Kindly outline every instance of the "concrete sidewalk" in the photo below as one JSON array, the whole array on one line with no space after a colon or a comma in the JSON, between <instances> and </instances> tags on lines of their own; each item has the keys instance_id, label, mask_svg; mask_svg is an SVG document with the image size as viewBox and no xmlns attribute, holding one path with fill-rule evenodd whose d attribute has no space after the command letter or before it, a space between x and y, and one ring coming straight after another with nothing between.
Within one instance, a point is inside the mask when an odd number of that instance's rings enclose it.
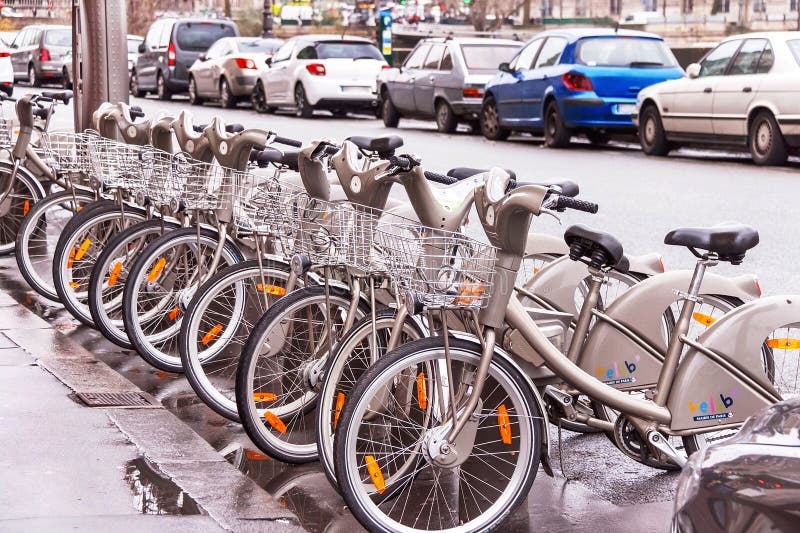
<instances>
[{"instance_id":1,"label":"concrete sidewalk","mask_svg":"<svg viewBox=\"0 0 800 533\"><path fill-rule=\"evenodd\" d=\"M0 291L0 490L0 531L162 531L166 532L259 531L279 532L301 531L296 517L250 479L239 472L185 424L158 404L149 404L145 393L7 295ZM114 403L143 404L125 407L88 407L77 397L81 394Z\"/></svg>"}]
</instances>

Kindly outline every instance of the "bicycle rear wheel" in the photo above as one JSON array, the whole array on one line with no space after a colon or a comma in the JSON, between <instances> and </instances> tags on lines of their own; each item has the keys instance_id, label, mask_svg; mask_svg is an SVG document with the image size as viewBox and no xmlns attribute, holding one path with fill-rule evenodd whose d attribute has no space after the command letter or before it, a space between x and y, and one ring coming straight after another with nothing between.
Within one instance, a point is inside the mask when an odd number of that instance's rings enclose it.
<instances>
[{"instance_id":1,"label":"bicycle rear wheel","mask_svg":"<svg viewBox=\"0 0 800 533\"><path fill-rule=\"evenodd\" d=\"M17 236L24 217L35 204L44 198L45 193L39 181L22 167L18 172L7 197L0 202L0 256L14 253ZM6 162L0 162L0 191L5 189L12 175L12 166Z\"/></svg>"},{"instance_id":2,"label":"bicycle rear wheel","mask_svg":"<svg viewBox=\"0 0 800 533\"><path fill-rule=\"evenodd\" d=\"M453 382L447 378L447 361L442 338L428 338L406 344L381 359L363 374L344 406L334 442L336 470L344 498L353 515L370 531L489 531L498 527L525 499L536 475L539 464L544 427L543 416L530 382L514 364L502 357L493 357L475 410L464 429L446 451L437 444L451 425L449 411L464 409L474 389L473 383L481 357L481 344L451 337L449 341Z\"/></svg>"}]
</instances>

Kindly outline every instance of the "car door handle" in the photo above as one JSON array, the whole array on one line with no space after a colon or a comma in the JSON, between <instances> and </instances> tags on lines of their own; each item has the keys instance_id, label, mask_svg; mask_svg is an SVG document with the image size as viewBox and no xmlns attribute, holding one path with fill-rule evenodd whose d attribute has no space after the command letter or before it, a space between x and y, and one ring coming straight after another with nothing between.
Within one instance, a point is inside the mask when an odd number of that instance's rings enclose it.
<instances>
[{"instance_id":1,"label":"car door handle","mask_svg":"<svg viewBox=\"0 0 800 533\"><path fill-rule=\"evenodd\" d=\"M434 75L430 75L429 78L430 83L432 83L432 85L435 81L435 77Z\"/></svg>"},{"instance_id":2,"label":"car door handle","mask_svg":"<svg viewBox=\"0 0 800 533\"><path fill-rule=\"evenodd\" d=\"M706 93L710 93L712 92L712 88L708 87L704 88L703 92Z\"/></svg>"},{"instance_id":3,"label":"car door handle","mask_svg":"<svg viewBox=\"0 0 800 533\"><path fill-rule=\"evenodd\" d=\"M742 90L742 92L748 93L752 92L752 87L744 87Z\"/></svg>"}]
</instances>

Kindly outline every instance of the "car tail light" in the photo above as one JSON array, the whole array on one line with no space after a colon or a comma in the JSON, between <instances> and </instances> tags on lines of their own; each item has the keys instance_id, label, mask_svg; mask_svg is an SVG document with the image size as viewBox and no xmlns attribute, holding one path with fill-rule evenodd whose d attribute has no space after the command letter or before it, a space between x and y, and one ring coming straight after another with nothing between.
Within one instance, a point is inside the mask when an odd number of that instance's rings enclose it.
<instances>
[{"instance_id":1,"label":"car tail light","mask_svg":"<svg viewBox=\"0 0 800 533\"><path fill-rule=\"evenodd\" d=\"M381 70L390 70L392 68L391 65L385 64L383 66L382 64Z\"/></svg>"},{"instance_id":2,"label":"car tail light","mask_svg":"<svg viewBox=\"0 0 800 533\"><path fill-rule=\"evenodd\" d=\"M243 58L235 58L234 60L238 68L243 69L257 69L255 62L251 59Z\"/></svg>"},{"instance_id":3,"label":"car tail light","mask_svg":"<svg viewBox=\"0 0 800 533\"><path fill-rule=\"evenodd\" d=\"M10 57L10 52L6 51L0 51L0 58L6 57Z\"/></svg>"},{"instance_id":4,"label":"car tail light","mask_svg":"<svg viewBox=\"0 0 800 533\"><path fill-rule=\"evenodd\" d=\"M51 56L49 50L45 48L43 48L39 50L39 61L49 61L51 60Z\"/></svg>"},{"instance_id":5,"label":"car tail light","mask_svg":"<svg viewBox=\"0 0 800 533\"><path fill-rule=\"evenodd\" d=\"M572 72L562 75L562 80L567 89L573 91L592 91L593 87L591 82L588 77L580 73Z\"/></svg>"},{"instance_id":6,"label":"car tail light","mask_svg":"<svg viewBox=\"0 0 800 533\"><path fill-rule=\"evenodd\" d=\"M463 97L468 98L482 98L484 95L483 89L476 87L463 87Z\"/></svg>"},{"instance_id":7,"label":"car tail light","mask_svg":"<svg viewBox=\"0 0 800 533\"><path fill-rule=\"evenodd\" d=\"M168 52L167 56L168 62L168 66L173 67L176 65L176 50L175 46L173 42L170 42L168 48Z\"/></svg>"},{"instance_id":8,"label":"car tail light","mask_svg":"<svg viewBox=\"0 0 800 533\"><path fill-rule=\"evenodd\" d=\"M306 65L306 69L311 75L318 76L326 76L326 70L324 65L320 63L311 63Z\"/></svg>"}]
</instances>

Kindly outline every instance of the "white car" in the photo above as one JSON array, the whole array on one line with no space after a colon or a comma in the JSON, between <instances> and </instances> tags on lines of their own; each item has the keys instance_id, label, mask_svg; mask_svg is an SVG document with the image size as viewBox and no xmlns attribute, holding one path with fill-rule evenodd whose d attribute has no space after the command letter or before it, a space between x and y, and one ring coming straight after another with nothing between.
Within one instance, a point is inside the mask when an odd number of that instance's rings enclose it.
<instances>
[{"instance_id":1,"label":"white car","mask_svg":"<svg viewBox=\"0 0 800 533\"><path fill-rule=\"evenodd\" d=\"M645 154L662 156L682 145L743 149L749 150L755 163L762 165L779 165L785 162L790 152L800 148L800 39L800 32L762 32L735 36L725 39L699 62L686 68L687 77L656 84L641 91L638 95L634 123L638 126L640 142Z\"/></svg>"},{"instance_id":2,"label":"white car","mask_svg":"<svg viewBox=\"0 0 800 533\"><path fill-rule=\"evenodd\" d=\"M3 91L7 96L12 96L14 85L14 76L13 67L11 61L11 54L9 48L4 45L0 45L0 91Z\"/></svg>"},{"instance_id":3,"label":"white car","mask_svg":"<svg viewBox=\"0 0 800 533\"><path fill-rule=\"evenodd\" d=\"M367 39L355 37L328 35L305 35L292 38L285 43L269 61L270 69L260 75L253 93L253 105L258 112L271 112L280 107L290 107L296 110L297 116L309 118L317 108L329 110L336 115L345 115L348 111L363 110L378 112L378 101L376 90L376 79L381 70L390 68L379 50Z\"/></svg>"}]
</instances>

